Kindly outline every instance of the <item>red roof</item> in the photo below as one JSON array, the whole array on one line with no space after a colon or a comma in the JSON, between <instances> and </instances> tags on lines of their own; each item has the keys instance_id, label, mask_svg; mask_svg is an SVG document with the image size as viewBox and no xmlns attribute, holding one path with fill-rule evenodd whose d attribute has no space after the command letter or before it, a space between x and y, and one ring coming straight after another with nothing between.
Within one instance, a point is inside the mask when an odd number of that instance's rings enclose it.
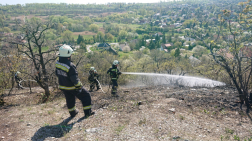
<instances>
[{"instance_id":1,"label":"red roof","mask_svg":"<svg viewBox=\"0 0 252 141\"><path fill-rule=\"evenodd\" d=\"M170 44L163 44L167 47L173 46Z\"/></svg>"}]
</instances>

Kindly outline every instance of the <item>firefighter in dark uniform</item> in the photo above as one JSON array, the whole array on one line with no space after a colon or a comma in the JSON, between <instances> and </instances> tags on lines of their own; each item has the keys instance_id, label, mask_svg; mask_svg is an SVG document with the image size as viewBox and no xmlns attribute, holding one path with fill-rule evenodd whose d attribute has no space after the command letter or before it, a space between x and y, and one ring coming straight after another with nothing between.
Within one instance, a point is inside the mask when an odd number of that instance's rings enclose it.
<instances>
[{"instance_id":1,"label":"firefighter in dark uniform","mask_svg":"<svg viewBox=\"0 0 252 141\"><path fill-rule=\"evenodd\" d=\"M18 71L16 72L14 77L17 84L18 89L21 89L19 88L23 89L23 86L21 84L22 79L23 80L20 76L19 74L21 73Z\"/></svg>"},{"instance_id":2,"label":"firefighter in dark uniform","mask_svg":"<svg viewBox=\"0 0 252 141\"><path fill-rule=\"evenodd\" d=\"M73 53L73 49L69 46L64 44L64 45L59 48L59 59L56 63L56 74L58 77L59 85L59 89L62 90L64 94L66 99L66 103L70 114L72 118L76 116L78 113L78 111L75 106L75 97L76 97L82 102L83 108L85 114L85 118L89 117L89 116L94 114L91 109L91 98L90 94L87 90L83 88L82 84L79 79L76 67L71 61L71 54Z\"/></svg>"},{"instance_id":3,"label":"firefighter in dark uniform","mask_svg":"<svg viewBox=\"0 0 252 141\"><path fill-rule=\"evenodd\" d=\"M118 85L117 80L119 76L121 73L117 67L119 63L119 62L118 60L114 60L112 67L107 71L107 74L109 74L111 79L112 84L112 88L111 92L112 96L117 97L118 97L117 93L117 89Z\"/></svg>"},{"instance_id":4,"label":"firefighter in dark uniform","mask_svg":"<svg viewBox=\"0 0 252 141\"><path fill-rule=\"evenodd\" d=\"M88 82L89 80L90 86L90 90L88 91L92 92L95 87L96 84L97 90L98 91L100 89L98 81L99 77L98 73L97 72L94 67L91 67L89 73Z\"/></svg>"}]
</instances>

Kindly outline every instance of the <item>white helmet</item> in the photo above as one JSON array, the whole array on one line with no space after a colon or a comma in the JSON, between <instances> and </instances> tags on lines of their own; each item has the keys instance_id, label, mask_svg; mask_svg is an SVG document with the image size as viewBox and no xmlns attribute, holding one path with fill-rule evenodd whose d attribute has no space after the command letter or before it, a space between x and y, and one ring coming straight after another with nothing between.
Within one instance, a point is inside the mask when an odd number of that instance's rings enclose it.
<instances>
[{"instance_id":1,"label":"white helmet","mask_svg":"<svg viewBox=\"0 0 252 141\"><path fill-rule=\"evenodd\" d=\"M73 52L73 50L69 45L65 45L65 44L59 48L59 57L70 57Z\"/></svg>"},{"instance_id":2,"label":"white helmet","mask_svg":"<svg viewBox=\"0 0 252 141\"><path fill-rule=\"evenodd\" d=\"M119 61L118 60L114 60L113 65L118 65L119 63Z\"/></svg>"},{"instance_id":3,"label":"white helmet","mask_svg":"<svg viewBox=\"0 0 252 141\"><path fill-rule=\"evenodd\" d=\"M96 69L94 67L90 67L90 70L93 71Z\"/></svg>"}]
</instances>

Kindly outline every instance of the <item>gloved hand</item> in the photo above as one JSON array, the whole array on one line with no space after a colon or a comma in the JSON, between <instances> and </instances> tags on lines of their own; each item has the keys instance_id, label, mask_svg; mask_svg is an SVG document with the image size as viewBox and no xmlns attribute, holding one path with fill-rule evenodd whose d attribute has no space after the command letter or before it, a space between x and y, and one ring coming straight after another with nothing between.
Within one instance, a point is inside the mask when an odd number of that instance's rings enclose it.
<instances>
[{"instance_id":1,"label":"gloved hand","mask_svg":"<svg viewBox=\"0 0 252 141\"><path fill-rule=\"evenodd\" d=\"M123 73L119 72L118 71L118 75L121 75Z\"/></svg>"}]
</instances>

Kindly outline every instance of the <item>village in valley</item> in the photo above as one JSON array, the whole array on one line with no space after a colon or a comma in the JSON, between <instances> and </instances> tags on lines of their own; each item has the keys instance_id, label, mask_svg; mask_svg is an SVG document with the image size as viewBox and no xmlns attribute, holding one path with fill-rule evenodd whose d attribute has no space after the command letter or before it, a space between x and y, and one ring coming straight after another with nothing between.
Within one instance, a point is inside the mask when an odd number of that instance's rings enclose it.
<instances>
[{"instance_id":1,"label":"village in valley","mask_svg":"<svg viewBox=\"0 0 252 141\"><path fill-rule=\"evenodd\" d=\"M228 141L232 140L243 141L252 141L251 117L252 99L252 31L252 0L185 0L173 1L162 1L155 3L128 3L86 4L50 3L33 3L10 5L0 4L0 124L0 140L6 141L17 140L30 140L34 141L49 140L138 140L149 141L156 140L189 141L214 140ZM58 77L55 73L55 62L60 59L59 49L65 45L70 46L73 51L70 59L76 66L80 81L85 89L89 88L89 72L92 67L99 75L99 81L100 90L90 92L92 100L92 107L96 114L86 119L82 119L83 111L68 123L63 122L69 116L63 92L59 89ZM110 77L107 72L115 60L122 74L118 77L118 98L111 97L110 92L112 88ZM81 102L77 99L76 107L81 109ZM23 79L20 83L16 82L16 75Z\"/></svg>"}]
</instances>

